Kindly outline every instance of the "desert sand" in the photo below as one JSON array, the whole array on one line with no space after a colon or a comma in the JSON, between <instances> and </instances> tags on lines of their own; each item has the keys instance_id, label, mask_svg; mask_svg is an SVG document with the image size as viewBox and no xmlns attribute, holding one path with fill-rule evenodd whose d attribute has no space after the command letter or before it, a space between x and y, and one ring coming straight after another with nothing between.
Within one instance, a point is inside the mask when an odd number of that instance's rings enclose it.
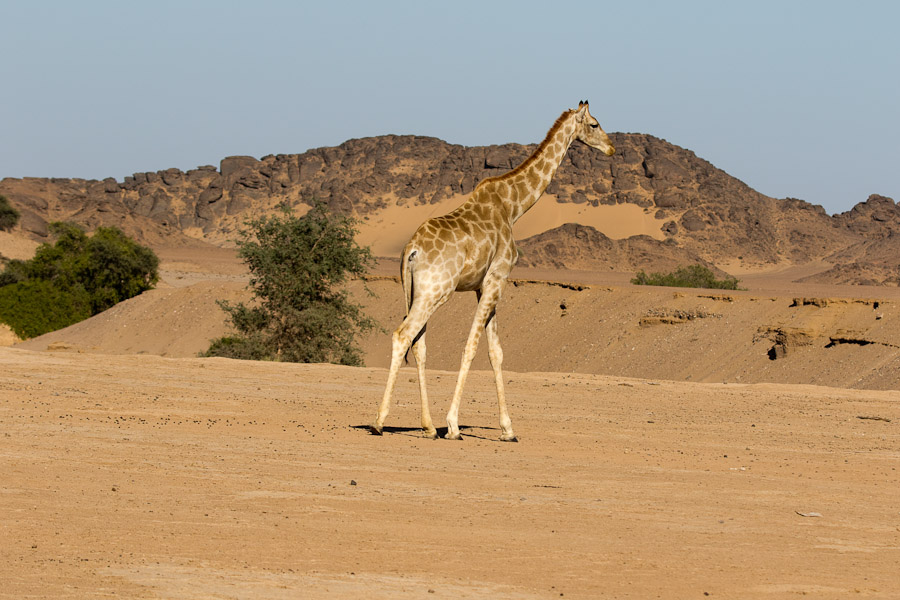
<instances>
[{"instance_id":1,"label":"desert sand","mask_svg":"<svg viewBox=\"0 0 900 600\"><path fill-rule=\"evenodd\" d=\"M247 300L247 274L229 249L161 248L163 280L158 288L71 328L0 350L0 596L11 598L664 598L897 598L900 594L900 472L900 411L897 289L792 284L790 271L744 275L749 291L723 293L629 287L626 274L556 273L557 284L537 272L518 272L500 307L508 397L519 444L499 443L493 378L481 349L461 408L462 442L421 438L415 368L403 367L384 437L367 433L386 378L388 334L380 331L363 340L368 368L196 359L208 340L227 331L215 299ZM461 294L440 311L429 332L429 383L436 424L443 422L474 300ZM368 286L379 295L366 300L369 311L389 330L404 310L392 262L384 260ZM785 355L770 361L778 327L788 332ZM870 341L828 345L838 336Z\"/></svg>"},{"instance_id":2,"label":"desert sand","mask_svg":"<svg viewBox=\"0 0 900 600\"><path fill-rule=\"evenodd\" d=\"M519 444L499 443L492 375L478 371L471 376L462 412L463 442L420 438L414 370L403 370L386 436L377 438L365 431L384 381L384 369L48 352L1 348L0 407L2 468L0 571L3 597L264 598L791 598L897 598L900 557L900 514L897 507L900 394L793 385L695 384L591 375L510 373L508 388ZM428 377L439 411L452 389L454 372L436 371Z\"/></svg>"},{"instance_id":3,"label":"desert sand","mask_svg":"<svg viewBox=\"0 0 900 600\"><path fill-rule=\"evenodd\" d=\"M4 256L10 259L26 260L34 256L35 251L39 244L36 242L24 236L4 231L0 231L0 255Z\"/></svg>"}]
</instances>

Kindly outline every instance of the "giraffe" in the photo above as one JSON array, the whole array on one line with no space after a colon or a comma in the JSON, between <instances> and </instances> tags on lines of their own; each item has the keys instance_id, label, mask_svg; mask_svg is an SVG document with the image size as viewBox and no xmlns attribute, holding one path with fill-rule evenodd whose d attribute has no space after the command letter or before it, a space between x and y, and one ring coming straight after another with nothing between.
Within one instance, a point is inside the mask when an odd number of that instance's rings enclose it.
<instances>
[{"instance_id":1,"label":"giraffe","mask_svg":"<svg viewBox=\"0 0 900 600\"><path fill-rule=\"evenodd\" d=\"M387 383L375 422L369 428L375 436L382 433L398 371L411 346L416 360L421 404L421 424L426 437L437 438L437 433L431 418L425 382L426 345L425 340L426 324L433 313L446 302L454 291L475 291L478 304L465 347L447 419L446 439L461 439L458 423L458 414L462 391L483 330L487 333L489 356L496 383L502 441L517 442L507 410L501 370L503 355L499 339L495 310L509 275L518 257L513 237L513 224L539 200L558 168L571 143L578 140L611 156L616 150L596 119L590 115L588 103L584 100L577 108L562 112L539 146L522 164L506 174L481 181L463 205L446 215L428 220L419 227L405 247L401 256L401 279L408 313L392 337L392 357Z\"/></svg>"}]
</instances>

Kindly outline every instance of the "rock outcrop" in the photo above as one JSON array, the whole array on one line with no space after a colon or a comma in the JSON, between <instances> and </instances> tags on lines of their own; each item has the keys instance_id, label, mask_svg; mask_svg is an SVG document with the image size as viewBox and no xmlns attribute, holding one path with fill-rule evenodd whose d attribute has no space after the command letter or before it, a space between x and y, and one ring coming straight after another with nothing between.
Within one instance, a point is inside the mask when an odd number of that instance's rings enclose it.
<instances>
[{"instance_id":1,"label":"rock outcrop","mask_svg":"<svg viewBox=\"0 0 900 600\"><path fill-rule=\"evenodd\" d=\"M736 261L757 266L825 260L840 267L829 276L836 282L857 277L847 272L847 265L858 263L866 278L881 283L896 277L896 257L900 255L900 208L889 198L873 196L847 213L830 217L821 207L796 199L775 199L763 195L685 149L647 134L611 134L618 153L609 158L581 144L573 144L542 202L568 203L591 208L619 204L635 204L660 221L662 241L634 238L612 242L601 233L573 226L547 232L522 243L527 264L551 267L583 268L662 269L687 261L717 264ZM0 190L22 213L19 228L38 241L46 238L48 221L69 220L89 228L113 224L148 243L190 243L191 239L227 246L248 217L276 210L281 205L299 206L317 197L333 209L365 219L390 207L431 205L470 193L482 178L502 174L525 159L536 145L465 147L426 137L391 135L349 140L337 147L317 148L301 154L268 155L260 159L246 156L225 157L218 166L203 166L184 172L177 169L133 174L121 180L43 179L3 179ZM597 262L601 252L614 254Z\"/></svg>"},{"instance_id":2,"label":"rock outcrop","mask_svg":"<svg viewBox=\"0 0 900 600\"><path fill-rule=\"evenodd\" d=\"M521 257L517 264L526 267L533 267L576 270L632 271L643 270L668 271L687 264L702 264L712 268L716 268L697 254L679 246L670 238L661 242L644 234L614 241L593 227L569 223L516 243Z\"/></svg>"}]
</instances>

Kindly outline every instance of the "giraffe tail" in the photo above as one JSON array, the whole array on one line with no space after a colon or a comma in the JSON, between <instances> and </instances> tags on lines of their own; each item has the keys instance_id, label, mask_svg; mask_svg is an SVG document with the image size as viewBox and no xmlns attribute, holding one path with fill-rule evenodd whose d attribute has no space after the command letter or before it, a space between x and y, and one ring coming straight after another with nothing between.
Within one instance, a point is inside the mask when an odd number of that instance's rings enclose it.
<instances>
[{"instance_id":1,"label":"giraffe tail","mask_svg":"<svg viewBox=\"0 0 900 600\"><path fill-rule=\"evenodd\" d=\"M401 267L401 282L403 287L407 311L409 313L414 297L414 261L417 251L413 249L406 257ZM412 344L407 349L404 358L404 364L409 364L408 355Z\"/></svg>"},{"instance_id":2,"label":"giraffe tail","mask_svg":"<svg viewBox=\"0 0 900 600\"><path fill-rule=\"evenodd\" d=\"M407 312L408 314L412 304L414 296L414 279L413 275L414 261L417 251L413 249L406 257L405 263L402 265L401 272L401 282L404 290Z\"/></svg>"}]
</instances>

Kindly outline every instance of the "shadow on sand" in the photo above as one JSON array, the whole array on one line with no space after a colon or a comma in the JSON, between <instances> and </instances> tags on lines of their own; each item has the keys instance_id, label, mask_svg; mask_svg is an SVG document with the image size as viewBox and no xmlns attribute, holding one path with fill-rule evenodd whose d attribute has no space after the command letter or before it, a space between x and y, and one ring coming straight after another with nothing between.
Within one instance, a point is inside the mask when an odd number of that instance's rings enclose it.
<instances>
[{"instance_id":1,"label":"shadow on sand","mask_svg":"<svg viewBox=\"0 0 900 600\"><path fill-rule=\"evenodd\" d=\"M382 435L393 434L403 435L420 438L423 437L423 431L421 427L413 427L385 426L382 431ZM466 433L462 438L469 437L491 441L500 441L496 439L477 434L476 432L480 431L499 430L499 428L493 427L480 427L461 425L459 427L460 431ZM376 435L369 425L352 425L351 428L367 432L372 435ZM438 439L443 439L449 429L445 426L436 428Z\"/></svg>"}]
</instances>

